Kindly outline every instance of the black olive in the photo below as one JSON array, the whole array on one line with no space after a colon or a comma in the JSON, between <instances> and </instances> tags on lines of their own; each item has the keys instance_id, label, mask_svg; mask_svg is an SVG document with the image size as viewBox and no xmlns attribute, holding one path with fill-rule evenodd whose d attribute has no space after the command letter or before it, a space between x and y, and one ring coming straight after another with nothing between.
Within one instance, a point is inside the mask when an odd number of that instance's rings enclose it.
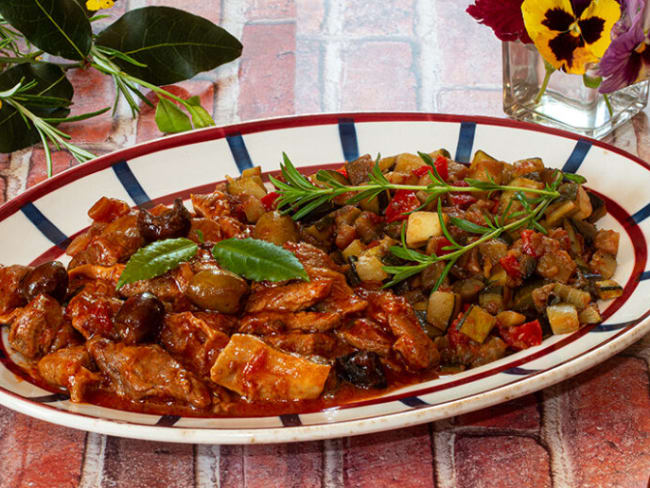
<instances>
[{"instance_id":1,"label":"black olive","mask_svg":"<svg viewBox=\"0 0 650 488\"><path fill-rule=\"evenodd\" d=\"M236 313L240 308L240 303L243 296L249 291L249 287L246 281L233 273L224 270L216 269L207 269L199 272L192 277L185 293L188 298L196 305L202 308L230 314Z\"/></svg>"},{"instance_id":2,"label":"black olive","mask_svg":"<svg viewBox=\"0 0 650 488\"><path fill-rule=\"evenodd\" d=\"M143 208L139 213L137 222L139 231L145 242L151 242L162 239L184 237L189 233L191 226L191 214L183 204L182 199L179 198L175 200L173 208L159 216L155 216Z\"/></svg>"},{"instance_id":3,"label":"black olive","mask_svg":"<svg viewBox=\"0 0 650 488\"><path fill-rule=\"evenodd\" d=\"M165 310L163 304L155 295L145 292L140 294L130 297L125 301L116 315L114 321L114 327L116 332L123 341L128 344L134 344L143 342L153 340L161 328Z\"/></svg>"},{"instance_id":4,"label":"black olive","mask_svg":"<svg viewBox=\"0 0 650 488\"><path fill-rule=\"evenodd\" d=\"M68 274L63 264L57 261L53 261L39 265L27 274L22 280L19 287L19 293L23 299L29 302L40 294L47 294L61 303L66 296L68 284Z\"/></svg>"},{"instance_id":5,"label":"black olive","mask_svg":"<svg viewBox=\"0 0 650 488\"><path fill-rule=\"evenodd\" d=\"M374 352L362 351L358 351L342 357L337 358L335 364L335 369L337 377L358 387L366 389L373 388L385 388L387 384L383 368L378 355Z\"/></svg>"}]
</instances>

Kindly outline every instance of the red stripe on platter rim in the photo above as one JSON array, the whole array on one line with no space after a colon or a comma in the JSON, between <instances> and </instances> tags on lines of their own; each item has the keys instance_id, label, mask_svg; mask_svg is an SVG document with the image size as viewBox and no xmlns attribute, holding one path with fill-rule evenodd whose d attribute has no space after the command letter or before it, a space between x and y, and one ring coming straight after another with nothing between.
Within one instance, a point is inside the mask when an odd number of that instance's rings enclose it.
<instances>
[{"instance_id":1,"label":"red stripe on platter rim","mask_svg":"<svg viewBox=\"0 0 650 488\"><path fill-rule=\"evenodd\" d=\"M530 355L454 381L404 393L368 399L321 410L314 410L299 412L302 414L354 408L380 404L415 396L424 395L474 382L543 357L577 340L593 329L593 326L587 326L561 340ZM624 287L623 295L612 302L602 314L604 321L620 308L630 297L638 285L638 278L645 269L647 258L647 245L645 238L638 225L633 222L629 214L617 203L608 197L594 190L591 190L605 201L609 213L619 223L628 234L634 250L634 265L630 277ZM211 191L217 183L211 183L176 192L153 200L152 204L169 204L179 197L186 199L193 193L199 193ZM35 382L17 365L9 358L2 340L0 340L0 347L5 353L1 361L11 371L32 384L55 393L60 393L60 391ZM580 354L546 369L535 372L538 374L549 371L610 342L642 321L650 313L648 309L639 320L623 329L609 339ZM30 263L35 264L54 259L62 254L60 248L54 246ZM331 169L339 167L341 162L302 167L307 175L321 169ZM13 393L1 387L0 390L26 400L30 399ZM436 406L460 400L459 398L438 404ZM266 172L264 176L277 173L277 171ZM228 418L226 417L203 417L207 418ZM77 232L73 237L84 231Z\"/></svg>"}]
</instances>

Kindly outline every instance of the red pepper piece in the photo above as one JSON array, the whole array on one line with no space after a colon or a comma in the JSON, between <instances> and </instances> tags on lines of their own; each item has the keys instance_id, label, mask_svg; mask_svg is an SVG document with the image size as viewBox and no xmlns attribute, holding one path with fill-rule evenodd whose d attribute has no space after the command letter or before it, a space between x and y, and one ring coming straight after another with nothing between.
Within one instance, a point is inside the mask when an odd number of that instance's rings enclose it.
<instances>
[{"instance_id":1,"label":"red pepper piece","mask_svg":"<svg viewBox=\"0 0 650 488\"><path fill-rule=\"evenodd\" d=\"M512 254L508 254L499 260L499 262L508 275L514 278L520 278L522 275L519 262L517 258Z\"/></svg>"},{"instance_id":2,"label":"red pepper piece","mask_svg":"<svg viewBox=\"0 0 650 488\"><path fill-rule=\"evenodd\" d=\"M348 178L348 173L346 167L343 167L336 170L335 171L341 174L346 178Z\"/></svg>"},{"instance_id":3,"label":"red pepper piece","mask_svg":"<svg viewBox=\"0 0 650 488\"><path fill-rule=\"evenodd\" d=\"M522 251L526 254L532 257L537 258L541 256L541 254L538 250L541 240L536 238L538 237L536 232L530 229L526 229L521 231L520 235L522 240Z\"/></svg>"},{"instance_id":4,"label":"red pepper piece","mask_svg":"<svg viewBox=\"0 0 650 488\"><path fill-rule=\"evenodd\" d=\"M542 329L539 320L535 320L517 326L509 327L498 326L499 333L506 343L512 348L516 350L521 350L541 344L542 340Z\"/></svg>"},{"instance_id":5,"label":"red pepper piece","mask_svg":"<svg viewBox=\"0 0 650 488\"><path fill-rule=\"evenodd\" d=\"M434 163L435 168L439 176L445 181L449 178L448 167L448 160L443 156L439 156ZM429 172L433 173L432 167L426 165L418 168L411 173L418 177L421 177L425 175Z\"/></svg>"},{"instance_id":6,"label":"red pepper piece","mask_svg":"<svg viewBox=\"0 0 650 488\"><path fill-rule=\"evenodd\" d=\"M451 243L446 237L442 236L441 236L437 238L436 255L438 256L442 256L450 253L454 251L451 250L446 250L442 248L449 246Z\"/></svg>"},{"instance_id":7,"label":"red pepper piece","mask_svg":"<svg viewBox=\"0 0 650 488\"><path fill-rule=\"evenodd\" d=\"M411 212L417 209L421 204L414 191L410 190L397 190L386 208L385 213L386 222L390 223L392 222L406 220L408 217L407 213Z\"/></svg>"},{"instance_id":8,"label":"red pepper piece","mask_svg":"<svg viewBox=\"0 0 650 488\"><path fill-rule=\"evenodd\" d=\"M450 345L454 347L460 345L464 345L468 344L470 340L468 336L462 333L458 329L458 325L462 318L463 314L459 314L457 318L452 322L447 331L447 337Z\"/></svg>"},{"instance_id":9,"label":"red pepper piece","mask_svg":"<svg viewBox=\"0 0 650 488\"><path fill-rule=\"evenodd\" d=\"M277 200L280 196L280 194L276 192L271 192L261 198L261 202L266 210L267 211L271 211L275 209L276 207L276 202Z\"/></svg>"},{"instance_id":10,"label":"red pepper piece","mask_svg":"<svg viewBox=\"0 0 650 488\"><path fill-rule=\"evenodd\" d=\"M449 199L452 205L456 206L462 209L465 209L478 200L472 195L464 193L449 193Z\"/></svg>"}]
</instances>

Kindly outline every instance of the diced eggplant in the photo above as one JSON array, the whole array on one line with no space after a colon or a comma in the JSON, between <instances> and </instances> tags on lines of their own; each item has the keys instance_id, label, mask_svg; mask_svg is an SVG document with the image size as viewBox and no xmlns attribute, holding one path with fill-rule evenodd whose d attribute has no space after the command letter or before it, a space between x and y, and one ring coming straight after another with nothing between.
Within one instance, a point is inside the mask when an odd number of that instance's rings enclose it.
<instances>
[{"instance_id":1,"label":"diced eggplant","mask_svg":"<svg viewBox=\"0 0 650 488\"><path fill-rule=\"evenodd\" d=\"M587 307L591 301L591 296L588 292L560 283L556 283L552 292L562 300L560 301L569 303L575 306L578 311L580 311Z\"/></svg>"},{"instance_id":2,"label":"diced eggplant","mask_svg":"<svg viewBox=\"0 0 650 488\"><path fill-rule=\"evenodd\" d=\"M502 184L503 176L504 163L498 160L484 152L480 150L475 153L470 166L470 174L472 178L484 181L493 181L498 184Z\"/></svg>"},{"instance_id":3,"label":"diced eggplant","mask_svg":"<svg viewBox=\"0 0 650 488\"><path fill-rule=\"evenodd\" d=\"M476 298L479 292L485 288L485 284L481 280L474 278L460 280L453 284L453 290L460 295L463 301L467 303L475 301Z\"/></svg>"},{"instance_id":4,"label":"diced eggplant","mask_svg":"<svg viewBox=\"0 0 650 488\"><path fill-rule=\"evenodd\" d=\"M353 185L359 185L368 181L368 177L374 165L374 162L370 156L371 155L366 154L353 161L347 163L346 167L349 183Z\"/></svg>"},{"instance_id":5,"label":"diced eggplant","mask_svg":"<svg viewBox=\"0 0 650 488\"><path fill-rule=\"evenodd\" d=\"M426 308L427 302L422 302L424 309L418 309L414 305L414 311L419 323L419 324L425 333L429 338L434 339L444 334L444 331L440 330L429 323L427 319L427 312Z\"/></svg>"},{"instance_id":6,"label":"diced eggplant","mask_svg":"<svg viewBox=\"0 0 650 488\"><path fill-rule=\"evenodd\" d=\"M413 171L421 167L427 165L419 155L408 153L402 153L396 156L395 165L393 170L396 172L405 173L409 174Z\"/></svg>"},{"instance_id":7,"label":"diced eggplant","mask_svg":"<svg viewBox=\"0 0 650 488\"><path fill-rule=\"evenodd\" d=\"M335 362L335 369L337 377L358 387L364 389L379 388L385 388L387 384L384 371L379 357L376 353L367 351L357 351L342 357L338 357Z\"/></svg>"},{"instance_id":8,"label":"diced eggplant","mask_svg":"<svg viewBox=\"0 0 650 488\"><path fill-rule=\"evenodd\" d=\"M487 287L479 293L479 305L488 312L495 315L502 311L504 307L504 290L503 286L494 285Z\"/></svg>"},{"instance_id":9,"label":"diced eggplant","mask_svg":"<svg viewBox=\"0 0 650 488\"><path fill-rule=\"evenodd\" d=\"M620 297L623 293L623 288L615 280L609 280L599 281L594 284L600 299L605 300L612 299Z\"/></svg>"},{"instance_id":10,"label":"diced eggplant","mask_svg":"<svg viewBox=\"0 0 650 488\"><path fill-rule=\"evenodd\" d=\"M576 229L584 237L586 244L591 244L594 240L596 236L597 230L595 226L587 220L579 220L572 217L571 222Z\"/></svg>"},{"instance_id":11,"label":"diced eggplant","mask_svg":"<svg viewBox=\"0 0 650 488\"><path fill-rule=\"evenodd\" d=\"M598 309L595 304L591 304L579 313L579 322L582 324L593 324L600 323L602 319Z\"/></svg>"},{"instance_id":12,"label":"diced eggplant","mask_svg":"<svg viewBox=\"0 0 650 488\"><path fill-rule=\"evenodd\" d=\"M591 202L587 193L582 186L578 186L577 195L576 199L577 211L573 214L573 218L579 220L583 220L587 218L591 215L593 210Z\"/></svg>"},{"instance_id":13,"label":"diced eggplant","mask_svg":"<svg viewBox=\"0 0 650 488\"><path fill-rule=\"evenodd\" d=\"M538 157L515 161L513 164L515 176L525 176L529 177L530 173L537 172L539 175L545 168L542 159Z\"/></svg>"},{"instance_id":14,"label":"diced eggplant","mask_svg":"<svg viewBox=\"0 0 650 488\"><path fill-rule=\"evenodd\" d=\"M549 323L554 334L562 334L574 332L579 329L580 324L576 307L567 303L561 303L549 306L546 308L546 312Z\"/></svg>"},{"instance_id":15,"label":"diced eggplant","mask_svg":"<svg viewBox=\"0 0 650 488\"><path fill-rule=\"evenodd\" d=\"M496 265L493 269L487 284L488 286L495 285L501 286L505 286L507 281L507 273L500 265Z\"/></svg>"},{"instance_id":16,"label":"diced eggplant","mask_svg":"<svg viewBox=\"0 0 650 488\"><path fill-rule=\"evenodd\" d=\"M511 310L507 310L499 313L496 317L497 323L502 326L509 327L517 326L523 324L526 320L526 316Z\"/></svg>"},{"instance_id":17,"label":"diced eggplant","mask_svg":"<svg viewBox=\"0 0 650 488\"><path fill-rule=\"evenodd\" d=\"M496 324L496 318L479 306L473 305L465 314L460 324L459 331L478 343L483 343L493 328Z\"/></svg>"},{"instance_id":18,"label":"diced eggplant","mask_svg":"<svg viewBox=\"0 0 650 488\"><path fill-rule=\"evenodd\" d=\"M499 260L505 256L508 250L508 246L505 241L497 238L495 239L491 239L479 245L479 251L484 260L488 261L493 265L499 262Z\"/></svg>"},{"instance_id":19,"label":"diced eggplant","mask_svg":"<svg viewBox=\"0 0 650 488\"><path fill-rule=\"evenodd\" d=\"M434 291L429 297L427 309L427 318L428 322L440 330L445 331L460 311L461 300L458 294L450 292Z\"/></svg>"},{"instance_id":20,"label":"diced eggplant","mask_svg":"<svg viewBox=\"0 0 650 488\"><path fill-rule=\"evenodd\" d=\"M516 290L512 305L512 309L518 312L526 314L536 310L532 294L534 290L542 286L542 282L537 281L533 283L525 284Z\"/></svg>"},{"instance_id":21,"label":"diced eggplant","mask_svg":"<svg viewBox=\"0 0 650 488\"><path fill-rule=\"evenodd\" d=\"M567 233L568 238L570 246L571 254L574 259L577 257L581 257L584 251L583 243L578 237L578 232L575 226L573 225L572 220L564 218L563 222L563 226Z\"/></svg>"},{"instance_id":22,"label":"diced eggplant","mask_svg":"<svg viewBox=\"0 0 650 488\"><path fill-rule=\"evenodd\" d=\"M601 198L590 191L586 191L590 200L592 207L592 213L587 220L592 224L596 222L607 214L607 210L604 202Z\"/></svg>"}]
</instances>

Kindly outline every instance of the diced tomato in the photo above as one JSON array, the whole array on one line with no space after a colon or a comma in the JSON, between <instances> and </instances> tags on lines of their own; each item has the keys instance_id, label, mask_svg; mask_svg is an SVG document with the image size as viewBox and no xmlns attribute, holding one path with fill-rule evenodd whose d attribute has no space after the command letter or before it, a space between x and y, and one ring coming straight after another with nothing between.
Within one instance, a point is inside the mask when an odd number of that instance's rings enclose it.
<instances>
[{"instance_id":1,"label":"diced tomato","mask_svg":"<svg viewBox=\"0 0 650 488\"><path fill-rule=\"evenodd\" d=\"M467 344L470 340L468 336L462 333L458 330L458 326L464 314L459 314L457 318L452 322L447 331L447 337L450 345L454 347L458 345L463 345Z\"/></svg>"},{"instance_id":2,"label":"diced tomato","mask_svg":"<svg viewBox=\"0 0 650 488\"><path fill-rule=\"evenodd\" d=\"M498 326L499 333L506 343L512 348L516 350L521 350L541 344L542 340L542 329L539 320L535 320L517 326L509 327Z\"/></svg>"},{"instance_id":3,"label":"diced tomato","mask_svg":"<svg viewBox=\"0 0 650 488\"><path fill-rule=\"evenodd\" d=\"M522 251L526 254L534 258L540 257L541 255L538 249L541 244L541 240L536 238L537 234L534 230L526 229L521 231L520 235L522 240Z\"/></svg>"},{"instance_id":4,"label":"diced tomato","mask_svg":"<svg viewBox=\"0 0 650 488\"><path fill-rule=\"evenodd\" d=\"M427 174L427 173L431 173L433 172L431 167L427 165L424 165L412 171L413 175L419 178Z\"/></svg>"},{"instance_id":5,"label":"diced tomato","mask_svg":"<svg viewBox=\"0 0 650 488\"><path fill-rule=\"evenodd\" d=\"M275 209L276 207L276 202L280 195L279 193L275 192L271 192L261 198L261 202L266 210L266 211L270 211Z\"/></svg>"},{"instance_id":6,"label":"diced tomato","mask_svg":"<svg viewBox=\"0 0 650 488\"><path fill-rule=\"evenodd\" d=\"M346 168L344 167L338 169L335 171L341 174L346 178L348 178L348 173Z\"/></svg>"},{"instance_id":7,"label":"diced tomato","mask_svg":"<svg viewBox=\"0 0 650 488\"><path fill-rule=\"evenodd\" d=\"M374 247L376 247L380 245L380 241L378 240L372 240L366 247L366 249L370 249Z\"/></svg>"},{"instance_id":8,"label":"diced tomato","mask_svg":"<svg viewBox=\"0 0 650 488\"><path fill-rule=\"evenodd\" d=\"M492 214L496 214L498 210L500 204L500 200L499 198L495 198L493 201L493 204L490 210Z\"/></svg>"},{"instance_id":9,"label":"diced tomato","mask_svg":"<svg viewBox=\"0 0 650 488\"><path fill-rule=\"evenodd\" d=\"M434 163L435 168L439 176L445 181L449 178L448 167L448 160L443 156L439 156ZM419 178L427 174L428 172L433 173L431 166L426 165L418 168L411 173Z\"/></svg>"},{"instance_id":10,"label":"diced tomato","mask_svg":"<svg viewBox=\"0 0 650 488\"><path fill-rule=\"evenodd\" d=\"M520 278L522 275L519 262L517 258L512 254L508 254L499 260L499 262L508 275L514 278Z\"/></svg>"},{"instance_id":11,"label":"diced tomato","mask_svg":"<svg viewBox=\"0 0 650 488\"><path fill-rule=\"evenodd\" d=\"M414 191L410 190L397 190L386 208L385 213L386 222L390 223L392 222L406 220L408 217L407 213L411 212L417 209L421 204Z\"/></svg>"},{"instance_id":12,"label":"diced tomato","mask_svg":"<svg viewBox=\"0 0 650 488\"><path fill-rule=\"evenodd\" d=\"M451 243L446 237L442 236L441 236L437 238L436 255L438 256L442 256L450 253L454 251L451 250L446 250L442 248L449 246Z\"/></svg>"},{"instance_id":13,"label":"diced tomato","mask_svg":"<svg viewBox=\"0 0 650 488\"><path fill-rule=\"evenodd\" d=\"M449 193L449 199L451 204L462 209L465 209L478 200L472 195L465 193Z\"/></svg>"}]
</instances>

